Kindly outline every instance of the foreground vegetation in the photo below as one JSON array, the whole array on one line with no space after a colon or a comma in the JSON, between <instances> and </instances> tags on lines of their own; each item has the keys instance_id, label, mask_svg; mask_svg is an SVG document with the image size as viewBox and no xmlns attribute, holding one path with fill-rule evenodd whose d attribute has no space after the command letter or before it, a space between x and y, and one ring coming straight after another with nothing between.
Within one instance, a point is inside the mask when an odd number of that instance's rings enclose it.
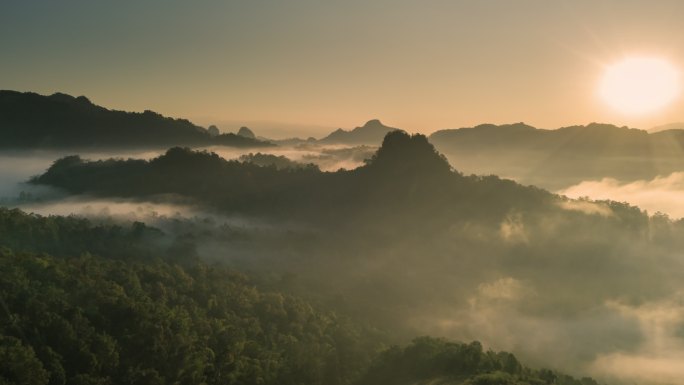
<instances>
[{"instance_id":1,"label":"foreground vegetation","mask_svg":"<svg viewBox=\"0 0 684 385\"><path fill-rule=\"evenodd\" d=\"M206 264L195 259L154 257L163 250L144 240L143 234L159 234L158 230L135 223L131 227L91 223L86 219L29 215L17 210L0 209L3 236L0 240L0 384L292 384L398 384L434 378L479 384L510 383L551 384L563 377L551 372L526 369L509 353L484 352L480 343L462 344L424 337L417 339L406 348L393 347L379 354L386 347L387 335L287 294L259 287L255 280L229 268ZM567 385L593 385L568 379Z\"/></svg>"}]
</instances>

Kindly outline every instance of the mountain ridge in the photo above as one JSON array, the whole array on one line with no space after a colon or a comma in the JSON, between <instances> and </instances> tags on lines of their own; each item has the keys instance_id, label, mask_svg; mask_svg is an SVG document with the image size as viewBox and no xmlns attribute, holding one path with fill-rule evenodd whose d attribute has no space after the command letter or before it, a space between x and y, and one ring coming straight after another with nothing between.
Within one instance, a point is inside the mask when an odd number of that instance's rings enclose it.
<instances>
[{"instance_id":1,"label":"mountain ridge","mask_svg":"<svg viewBox=\"0 0 684 385\"><path fill-rule=\"evenodd\" d=\"M130 112L108 109L93 103L85 96L76 97L63 93L55 93L47 96L31 92L0 90L0 148L74 148L93 147L97 148L114 147L166 147L176 145L201 146L212 145L222 145L242 147L258 147L271 146L271 143L232 134L216 134L185 119L176 119L167 117L150 110L142 112Z\"/></svg>"},{"instance_id":2,"label":"mountain ridge","mask_svg":"<svg viewBox=\"0 0 684 385\"><path fill-rule=\"evenodd\" d=\"M386 134L393 131L404 131L398 128L386 126L378 119L371 119L362 126L355 127L354 129L346 130L339 128L326 136L320 139L319 142L329 144L353 144L357 145L364 144L376 144L382 141Z\"/></svg>"},{"instance_id":3,"label":"mountain ridge","mask_svg":"<svg viewBox=\"0 0 684 385\"><path fill-rule=\"evenodd\" d=\"M569 126L553 129L540 129L520 123L508 125L481 125L467 128L440 130L431 134L428 140L462 170L470 173L504 175L525 184L533 184L552 190L562 189L586 180L609 178L625 181L632 181L655 178L656 176L684 170L684 130L673 129L655 132L603 123Z\"/></svg>"}]
</instances>

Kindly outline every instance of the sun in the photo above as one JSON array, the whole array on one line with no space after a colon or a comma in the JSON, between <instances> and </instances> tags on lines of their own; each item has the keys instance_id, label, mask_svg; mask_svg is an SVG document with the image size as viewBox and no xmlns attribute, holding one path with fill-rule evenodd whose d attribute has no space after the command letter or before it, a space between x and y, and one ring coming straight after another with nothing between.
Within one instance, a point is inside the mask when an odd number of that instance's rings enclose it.
<instances>
[{"instance_id":1,"label":"sun","mask_svg":"<svg viewBox=\"0 0 684 385\"><path fill-rule=\"evenodd\" d=\"M680 95L680 75L678 70L666 60L649 57L629 57L607 67L599 86L599 93L602 99L610 106L621 113L633 115L641 115L655 112L671 104Z\"/></svg>"}]
</instances>

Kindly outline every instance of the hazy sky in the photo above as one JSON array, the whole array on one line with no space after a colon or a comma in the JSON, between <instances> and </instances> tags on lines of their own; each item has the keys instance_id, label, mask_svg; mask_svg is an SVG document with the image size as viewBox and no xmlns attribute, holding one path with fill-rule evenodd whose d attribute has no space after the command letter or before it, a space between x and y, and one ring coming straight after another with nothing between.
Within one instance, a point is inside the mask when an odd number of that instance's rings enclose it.
<instances>
[{"instance_id":1,"label":"hazy sky","mask_svg":"<svg viewBox=\"0 0 684 385\"><path fill-rule=\"evenodd\" d=\"M516 0L486 1L318 0L190 1L0 0L0 88L49 93L57 91L87 96L96 103L112 108L138 111L150 109L175 117L186 117L202 124L218 123L222 128L242 122L265 121L305 124L310 132L318 126L350 128L377 117L387 124L426 133L443 128L521 121L546 128L600 121L642 128L684 120L684 97L657 113L636 117L613 112L596 95L604 66L630 54L667 58L676 68L684 68L684 1L588 1Z\"/></svg>"}]
</instances>

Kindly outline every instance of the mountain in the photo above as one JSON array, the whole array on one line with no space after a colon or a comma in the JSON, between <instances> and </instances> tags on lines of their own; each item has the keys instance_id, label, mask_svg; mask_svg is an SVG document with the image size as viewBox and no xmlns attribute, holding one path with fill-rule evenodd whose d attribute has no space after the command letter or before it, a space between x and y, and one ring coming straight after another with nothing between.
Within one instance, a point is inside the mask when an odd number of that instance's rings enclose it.
<instances>
[{"instance_id":1,"label":"mountain","mask_svg":"<svg viewBox=\"0 0 684 385\"><path fill-rule=\"evenodd\" d=\"M441 183L444 191L464 177L452 172L446 159L438 154L423 135L410 136L402 131L391 131L385 138L381 147L366 165L355 170L330 173L322 172L315 167L289 168L262 167L254 163L225 160L214 153L193 151L187 148L173 147L164 154L151 160L123 160L87 161L75 155L59 159L43 174L33 179L32 183L50 185L78 194L84 193L105 196L137 197L164 194L176 194L195 199L203 205L211 205L226 210L247 213L280 213L295 216L318 215L317 209L335 211L340 210L337 200L357 199L359 203L382 199L408 199L406 184L411 184L411 195L432 194L434 185Z\"/></svg>"},{"instance_id":2,"label":"mountain","mask_svg":"<svg viewBox=\"0 0 684 385\"><path fill-rule=\"evenodd\" d=\"M531 184L555 190L590 179L613 178L624 181L654 178L658 175L684 170L684 158L682 150L684 143L684 130L668 130L652 133L642 130L605 124L594 123L584 126L571 126L553 130L539 129L520 123L505 125L481 125L469 128L452 129L437 131L430 136L430 142L464 172L480 174L495 174L510 177L524 184Z\"/></svg>"},{"instance_id":3,"label":"mountain","mask_svg":"<svg viewBox=\"0 0 684 385\"><path fill-rule=\"evenodd\" d=\"M653 127L649 129L648 130L649 133L654 133L662 131L671 130L684 130L684 122L674 122Z\"/></svg>"},{"instance_id":4,"label":"mountain","mask_svg":"<svg viewBox=\"0 0 684 385\"><path fill-rule=\"evenodd\" d=\"M245 125L238 130L237 135L243 137L249 138L251 139L255 139L256 137L253 131L247 127Z\"/></svg>"},{"instance_id":5,"label":"mountain","mask_svg":"<svg viewBox=\"0 0 684 385\"><path fill-rule=\"evenodd\" d=\"M363 144L376 145L381 143L386 134L399 129L383 125L377 118L366 122L363 126L354 128L353 130L348 130L338 129L327 136L319 140L320 143L329 144L336 144L359 145Z\"/></svg>"},{"instance_id":6,"label":"mountain","mask_svg":"<svg viewBox=\"0 0 684 385\"><path fill-rule=\"evenodd\" d=\"M493 176L468 176L455 170L424 136L395 131L388 133L373 158L355 170L323 172L314 168L280 168L226 160L209 152L175 148L152 160L124 160L86 161L75 155L58 160L32 183L63 189L74 200L113 198L163 202L182 201L211 215L188 227L174 217L168 218L188 249L196 251L199 256L264 275L273 286L381 329L402 342L415 335L438 335L461 341L481 340L484 347L507 350L541 365L586 373L600 363L600 357L625 357L637 360L655 340L633 315L645 308L659 310L677 303L683 280L679 264L684 241L684 222L657 215L650 217L640 209L620 202L575 200ZM366 383L417 383L463 374L453 367L449 358L466 348L460 345L428 344L405 352L394 349ZM496 374L497 368L488 364L468 375L485 375L475 383L515 383L527 373ZM604 135L623 135L623 128L605 127ZM425 367L411 368L408 364L425 360ZM586 127L568 129L580 136ZM663 332L675 335L678 324ZM537 129L515 127L526 134ZM558 385L551 376L544 383ZM56 237L46 228L48 240ZM393 382L393 372L403 378Z\"/></svg>"},{"instance_id":7,"label":"mountain","mask_svg":"<svg viewBox=\"0 0 684 385\"><path fill-rule=\"evenodd\" d=\"M0 91L0 148L36 148L133 147L156 148L176 145L193 146L222 145L244 147L259 147L270 146L270 143L232 134L218 134L217 129L211 132L186 120L169 118L148 110L140 113L111 110L94 104L84 96L75 97L61 93L45 96L33 93L24 93L13 91Z\"/></svg>"}]
</instances>

